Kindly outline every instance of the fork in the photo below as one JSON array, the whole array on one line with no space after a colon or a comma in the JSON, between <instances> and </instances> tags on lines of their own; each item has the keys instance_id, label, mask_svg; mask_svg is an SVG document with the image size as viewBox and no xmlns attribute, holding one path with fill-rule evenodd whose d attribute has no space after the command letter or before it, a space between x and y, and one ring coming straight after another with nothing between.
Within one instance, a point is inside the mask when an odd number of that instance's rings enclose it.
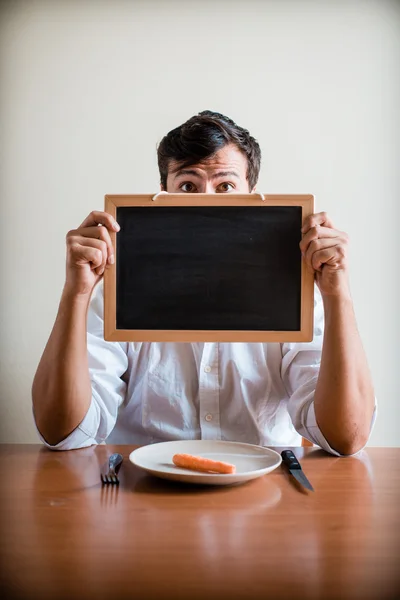
<instances>
[{"instance_id":1,"label":"fork","mask_svg":"<svg viewBox=\"0 0 400 600\"><path fill-rule=\"evenodd\" d=\"M123 458L121 454L116 453L109 456L108 462L102 467L101 472L101 480L103 484L119 484L118 473L121 464L123 460Z\"/></svg>"}]
</instances>

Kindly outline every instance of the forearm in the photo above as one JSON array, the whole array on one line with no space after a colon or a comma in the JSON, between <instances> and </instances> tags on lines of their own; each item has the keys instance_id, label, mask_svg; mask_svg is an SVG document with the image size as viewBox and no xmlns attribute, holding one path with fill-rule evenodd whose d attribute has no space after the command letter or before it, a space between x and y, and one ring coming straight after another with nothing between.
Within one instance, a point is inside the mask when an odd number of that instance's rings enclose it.
<instances>
[{"instance_id":1,"label":"forearm","mask_svg":"<svg viewBox=\"0 0 400 600\"><path fill-rule=\"evenodd\" d=\"M51 334L39 364L32 387L33 410L37 426L42 435L49 444L57 444L74 430L84 418L88 410L91 399L91 385L88 366L86 332L86 323L88 306L90 297L80 297L68 295L64 291L60 304L58 314Z\"/></svg>"},{"instance_id":2,"label":"forearm","mask_svg":"<svg viewBox=\"0 0 400 600\"><path fill-rule=\"evenodd\" d=\"M347 296L328 296L324 297L325 328L320 370L316 388L314 405L316 418L318 425L331 447L341 454L353 454L365 444L368 438L374 406L374 390L366 358L358 332L351 297Z\"/></svg>"}]
</instances>

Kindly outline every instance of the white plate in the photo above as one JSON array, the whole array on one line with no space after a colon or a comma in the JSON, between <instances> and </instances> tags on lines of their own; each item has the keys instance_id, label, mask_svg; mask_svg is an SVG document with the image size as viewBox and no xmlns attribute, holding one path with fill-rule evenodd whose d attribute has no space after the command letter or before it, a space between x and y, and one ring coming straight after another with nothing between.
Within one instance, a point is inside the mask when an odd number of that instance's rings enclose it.
<instances>
[{"instance_id":1,"label":"white plate","mask_svg":"<svg viewBox=\"0 0 400 600\"><path fill-rule=\"evenodd\" d=\"M280 454L270 449L251 444L223 441L201 440L183 440L158 443L141 447L131 453L129 459L135 465L158 477L166 479L198 484L227 485L245 482L263 476L278 467L282 461ZM177 453L183 453L196 455L220 461L228 462L236 466L236 474L223 474L201 473L177 467L172 463L172 456Z\"/></svg>"}]
</instances>

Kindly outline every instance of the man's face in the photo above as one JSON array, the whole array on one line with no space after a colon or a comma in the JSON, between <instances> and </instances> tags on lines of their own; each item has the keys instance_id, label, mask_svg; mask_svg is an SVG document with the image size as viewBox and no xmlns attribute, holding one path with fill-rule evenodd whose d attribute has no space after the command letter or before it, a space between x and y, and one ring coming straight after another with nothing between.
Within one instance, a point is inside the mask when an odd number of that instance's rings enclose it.
<instances>
[{"instance_id":1,"label":"man's face","mask_svg":"<svg viewBox=\"0 0 400 600\"><path fill-rule=\"evenodd\" d=\"M169 166L169 170L167 180L167 192L172 193L227 193L234 192L247 193L251 192L246 176L247 170L247 160L244 154L240 151L232 144L228 144L215 154L215 156L205 161L177 171L176 170L177 163L172 161Z\"/></svg>"}]
</instances>

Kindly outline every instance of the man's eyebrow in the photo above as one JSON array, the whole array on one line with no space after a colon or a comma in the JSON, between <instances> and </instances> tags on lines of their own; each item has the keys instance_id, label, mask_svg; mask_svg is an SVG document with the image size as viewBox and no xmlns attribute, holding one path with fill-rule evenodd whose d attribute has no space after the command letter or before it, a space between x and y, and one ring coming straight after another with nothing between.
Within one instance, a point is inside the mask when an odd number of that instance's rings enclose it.
<instances>
[{"instance_id":1,"label":"man's eyebrow","mask_svg":"<svg viewBox=\"0 0 400 600\"><path fill-rule=\"evenodd\" d=\"M219 171L212 176L212 179L215 179L221 177L231 177L231 176L235 177L239 179L239 175L237 172L233 171Z\"/></svg>"},{"instance_id":2,"label":"man's eyebrow","mask_svg":"<svg viewBox=\"0 0 400 600\"><path fill-rule=\"evenodd\" d=\"M175 173L174 178L176 178L182 175L189 175L199 177L201 176L194 170L188 169L180 169Z\"/></svg>"},{"instance_id":3,"label":"man's eyebrow","mask_svg":"<svg viewBox=\"0 0 400 600\"><path fill-rule=\"evenodd\" d=\"M227 177L227 176L239 178L239 176L237 172L233 171L220 171L212 175L211 179L216 179L220 177ZM189 169L181 169L176 172L174 178L176 178L183 175L188 175L197 177L201 177L200 176L195 170Z\"/></svg>"}]
</instances>

